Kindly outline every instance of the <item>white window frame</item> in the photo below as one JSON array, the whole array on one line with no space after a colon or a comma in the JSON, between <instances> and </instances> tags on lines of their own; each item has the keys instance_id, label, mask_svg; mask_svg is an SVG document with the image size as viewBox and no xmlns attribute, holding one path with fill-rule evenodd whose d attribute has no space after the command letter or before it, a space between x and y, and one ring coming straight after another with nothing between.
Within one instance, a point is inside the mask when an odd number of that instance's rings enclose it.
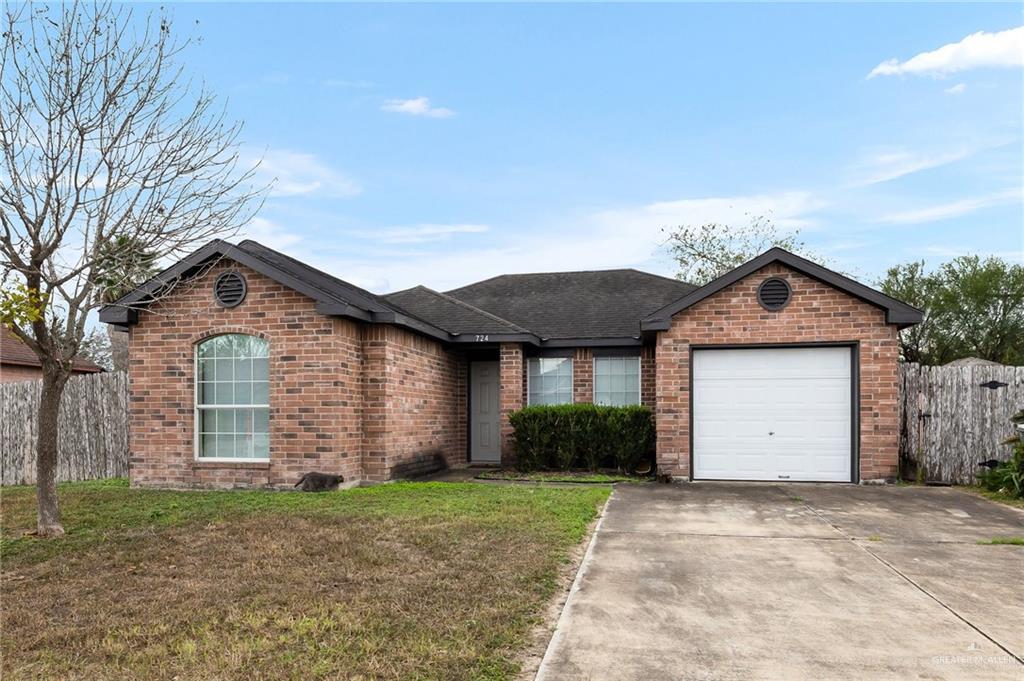
<instances>
[{"instance_id":1,"label":"white window frame","mask_svg":"<svg viewBox=\"0 0 1024 681\"><path fill-rule=\"evenodd\" d=\"M200 404L199 358L199 348L204 343L222 335L239 335L256 337L267 342L269 348L269 341L253 334L224 333L206 337L193 344L193 394L194 408L193 412L194 428L194 461L199 462L222 463L243 463L264 464L270 462L270 444L269 439L270 429L268 420L268 456L259 458L251 457L200 457L201 443L201 411L211 408L222 409L244 409L265 408L269 410L269 384L268 388L268 404L228 405L206 405ZM268 380L269 378L269 356L268 358Z\"/></svg>"},{"instance_id":2,"label":"white window frame","mask_svg":"<svg viewBox=\"0 0 1024 681\"><path fill-rule=\"evenodd\" d=\"M642 373L643 371L641 358L639 355L633 356L616 356L610 355L602 357L596 356L593 358L592 371L592 399L595 404L599 404L597 397L598 390L597 385L597 377L598 379L597 366L598 360L605 359L634 359L637 363L637 401L631 405L621 405L628 406L642 405L643 380Z\"/></svg>"},{"instance_id":3,"label":"white window frame","mask_svg":"<svg viewBox=\"0 0 1024 681\"><path fill-rule=\"evenodd\" d=\"M527 358L526 373L526 406L539 406L533 404L531 400L530 379L530 363L536 361L547 359L557 359L569 362L569 375L570 379L569 402L561 402L556 404L571 404L575 402L575 392L574 359L571 355L563 357L531 357ZM558 406L556 405L538 405L541 406Z\"/></svg>"}]
</instances>

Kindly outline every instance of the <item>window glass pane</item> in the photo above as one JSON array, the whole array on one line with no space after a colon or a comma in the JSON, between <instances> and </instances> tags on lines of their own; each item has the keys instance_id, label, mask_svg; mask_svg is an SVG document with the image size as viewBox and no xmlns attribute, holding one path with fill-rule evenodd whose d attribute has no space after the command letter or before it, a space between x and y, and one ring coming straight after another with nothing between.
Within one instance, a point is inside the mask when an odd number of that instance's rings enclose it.
<instances>
[{"instance_id":1,"label":"window glass pane","mask_svg":"<svg viewBox=\"0 0 1024 681\"><path fill-rule=\"evenodd\" d=\"M258 433L253 436L253 456L256 458L269 458L269 438L267 433Z\"/></svg>"},{"instance_id":2,"label":"window glass pane","mask_svg":"<svg viewBox=\"0 0 1024 681\"><path fill-rule=\"evenodd\" d=\"M219 382L214 384L214 398L213 403L220 405L229 405L234 403L233 398L233 384L229 382Z\"/></svg>"},{"instance_id":3,"label":"window glass pane","mask_svg":"<svg viewBox=\"0 0 1024 681\"><path fill-rule=\"evenodd\" d=\"M252 409L239 409L234 411L235 413L235 432L240 433L251 433L253 428Z\"/></svg>"},{"instance_id":4,"label":"window glass pane","mask_svg":"<svg viewBox=\"0 0 1024 681\"><path fill-rule=\"evenodd\" d=\"M232 361L231 359L219 359L214 360L215 368L215 376L214 380L221 381L229 381L234 380L233 374Z\"/></svg>"},{"instance_id":5,"label":"window glass pane","mask_svg":"<svg viewBox=\"0 0 1024 681\"><path fill-rule=\"evenodd\" d=\"M205 433L215 433L217 429L216 422L216 410L207 409L200 411L200 432Z\"/></svg>"},{"instance_id":6,"label":"window glass pane","mask_svg":"<svg viewBox=\"0 0 1024 681\"><path fill-rule=\"evenodd\" d=\"M234 438L233 434L220 434L216 436L216 457L230 458L234 457Z\"/></svg>"},{"instance_id":7,"label":"window glass pane","mask_svg":"<svg viewBox=\"0 0 1024 681\"><path fill-rule=\"evenodd\" d=\"M235 436L235 456L239 457L252 458L253 454L253 436L248 433L240 433Z\"/></svg>"},{"instance_id":8,"label":"window glass pane","mask_svg":"<svg viewBox=\"0 0 1024 681\"><path fill-rule=\"evenodd\" d=\"M203 434L201 437L201 443L200 457L212 457L216 456L216 436L212 434Z\"/></svg>"},{"instance_id":9,"label":"window glass pane","mask_svg":"<svg viewBox=\"0 0 1024 681\"><path fill-rule=\"evenodd\" d=\"M594 398L596 403L617 406L639 404L640 358L624 357L620 358L606 357L597 357L594 362Z\"/></svg>"},{"instance_id":10,"label":"window glass pane","mask_svg":"<svg viewBox=\"0 0 1024 681\"><path fill-rule=\"evenodd\" d=\"M252 383L246 382L236 382L234 388L234 404L252 404Z\"/></svg>"},{"instance_id":11,"label":"window glass pane","mask_svg":"<svg viewBox=\"0 0 1024 681\"><path fill-rule=\"evenodd\" d=\"M269 409L265 408L257 408L253 410L254 432L261 433L265 433L269 432Z\"/></svg>"},{"instance_id":12,"label":"window glass pane","mask_svg":"<svg viewBox=\"0 0 1024 681\"><path fill-rule=\"evenodd\" d=\"M572 358L530 358L528 366L529 383L528 404L563 404L572 402Z\"/></svg>"},{"instance_id":13,"label":"window glass pane","mask_svg":"<svg viewBox=\"0 0 1024 681\"><path fill-rule=\"evenodd\" d=\"M269 451L269 408L253 408L246 405L269 403L268 362L268 343L260 338L236 334L228 334L204 340L197 348L197 416L199 429L198 456L224 458L267 458Z\"/></svg>"}]
</instances>

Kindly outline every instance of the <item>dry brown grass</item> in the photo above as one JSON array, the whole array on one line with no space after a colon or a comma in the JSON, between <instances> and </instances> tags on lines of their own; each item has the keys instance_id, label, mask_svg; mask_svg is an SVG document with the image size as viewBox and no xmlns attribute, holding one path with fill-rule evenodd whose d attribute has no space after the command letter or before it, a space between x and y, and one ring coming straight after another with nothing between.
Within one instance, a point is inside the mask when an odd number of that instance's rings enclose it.
<instances>
[{"instance_id":1,"label":"dry brown grass","mask_svg":"<svg viewBox=\"0 0 1024 681\"><path fill-rule=\"evenodd\" d=\"M208 517L190 517L184 522L126 524L100 541L68 543L70 550L48 555L18 548L13 542L41 542L36 539L6 540L2 576L3 678L133 679L314 678L508 678L516 673L515 656L551 593L558 567L607 493L603 490L520 490L480 485L412 485L320 495L264 494L250 510L210 503ZM161 504L179 494L186 505L198 493L162 493ZM16 503L4 499L5 516L23 516ZM128 503L146 503L135 490L121 489Z\"/></svg>"}]
</instances>

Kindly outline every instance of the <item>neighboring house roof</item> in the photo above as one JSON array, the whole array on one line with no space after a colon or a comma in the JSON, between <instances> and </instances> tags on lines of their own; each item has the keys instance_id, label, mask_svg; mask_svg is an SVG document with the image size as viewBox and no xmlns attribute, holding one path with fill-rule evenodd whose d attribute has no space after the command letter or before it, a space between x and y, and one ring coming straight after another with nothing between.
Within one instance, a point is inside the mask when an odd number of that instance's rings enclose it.
<instances>
[{"instance_id":1,"label":"neighboring house roof","mask_svg":"<svg viewBox=\"0 0 1024 681\"><path fill-rule=\"evenodd\" d=\"M577 339L639 338L641 332L639 320L696 289L690 284L633 269L503 275L449 291L448 295L457 298L528 329L546 339Z\"/></svg>"},{"instance_id":2,"label":"neighboring house roof","mask_svg":"<svg viewBox=\"0 0 1024 681\"><path fill-rule=\"evenodd\" d=\"M991 366L1003 366L1002 364L992 361L976 357L965 357L948 362L944 366L952 367Z\"/></svg>"},{"instance_id":3,"label":"neighboring house roof","mask_svg":"<svg viewBox=\"0 0 1024 681\"><path fill-rule=\"evenodd\" d=\"M41 363L35 353L5 325L0 324L0 364L33 367L41 367ZM72 364L72 371L80 373L93 373L102 371L101 367L82 357L76 357Z\"/></svg>"},{"instance_id":4,"label":"neighboring house roof","mask_svg":"<svg viewBox=\"0 0 1024 681\"><path fill-rule=\"evenodd\" d=\"M901 328L922 322L923 314L920 310L842 275L780 248L775 247L653 313L643 320L642 329L649 331L669 330L673 315L696 304L766 266L776 262L860 299L885 311L887 323L897 325Z\"/></svg>"},{"instance_id":5,"label":"neighboring house roof","mask_svg":"<svg viewBox=\"0 0 1024 681\"><path fill-rule=\"evenodd\" d=\"M667 329L671 316L762 267L777 261L886 310L888 322L904 326L919 322L922 314L912 307L781 249L773 249L701 288L672 279L632 269L502 275L443 293L421 286L379 296L248 239L236 245L216 239L100 311L100 321L125 327L137 323L139 310L154 301L175 282L203 271L221 258L229 258L315 300L317 311L326 315L347 317L367 322L395 324L450 343L472 343L482 340L523 342L551 347L579 345L637 345L643 332Z\"/></svg>"}]
</instances>

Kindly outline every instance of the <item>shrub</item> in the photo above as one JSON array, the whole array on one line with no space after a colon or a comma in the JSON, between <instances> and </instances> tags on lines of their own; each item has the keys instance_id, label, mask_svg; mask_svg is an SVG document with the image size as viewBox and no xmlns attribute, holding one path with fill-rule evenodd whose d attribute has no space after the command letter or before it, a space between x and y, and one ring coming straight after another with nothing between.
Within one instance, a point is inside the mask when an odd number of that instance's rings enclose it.
<instances>
[{"instance_id":1,"label":"shrub","mask_svg":"<svg viewBox=\"0 0 1024 681\"><path fill-rule=\"evenodd\" d=\"M979 475L979 480L982 486L990 491L1004 493L1019 498L1024 498L1024 440L1019 432L1004 442L1013 447L1013 454L1009 460L1001 462L994 468ZM1019 431L1024 425L1024 409L1010 419Z\"/></svg>"},{"instance_id":2,"label":"shrub","mask_svg":"<svg viewBox=\"0 0 1024 681\"><path fill-rule=\"evenodd\" d=\"M547 469L567 470L574 467L583 467L594 471L604 464L612 464L624 472L631 472L653 449L655 433L652 411L644 406L613 407L588 404L530 406L510 414L518 469L525 471Z\"/></svg>"}]
</instances>

